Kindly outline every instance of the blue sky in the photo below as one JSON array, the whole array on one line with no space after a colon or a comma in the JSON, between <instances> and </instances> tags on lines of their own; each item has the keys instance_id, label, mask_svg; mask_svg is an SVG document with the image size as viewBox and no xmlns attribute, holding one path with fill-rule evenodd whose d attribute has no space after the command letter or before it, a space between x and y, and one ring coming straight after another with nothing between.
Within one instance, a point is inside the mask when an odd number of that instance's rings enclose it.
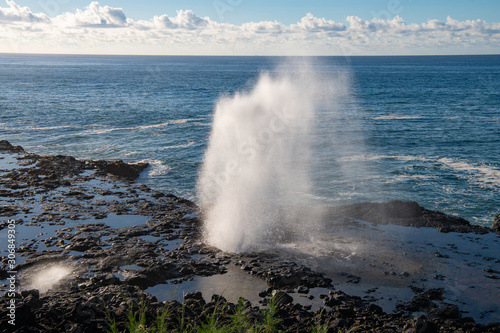
<instances>
[{"instance_id":1,"label":"blue sky","mask_svg":"<svg viewBox=\"0 0 500 333\"><path fill-rule=\"evenodd\" d=\"M390 55L421 54L500 54L500 0L312 0L308 1L286 0L165 0L161 1L147 0L136 1L124 0L0 0L0 52L124 54L263 55Z\"/></svg>"}]
</instances>

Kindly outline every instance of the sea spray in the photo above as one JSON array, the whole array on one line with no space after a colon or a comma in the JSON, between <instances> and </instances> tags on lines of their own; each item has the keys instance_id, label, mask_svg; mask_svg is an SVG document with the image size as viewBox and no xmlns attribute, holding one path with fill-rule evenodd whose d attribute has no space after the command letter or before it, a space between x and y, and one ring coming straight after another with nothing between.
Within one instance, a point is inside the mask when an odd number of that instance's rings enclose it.
<instances>
[{"instance_id":1,"label":"sea spray","mask_svg":"<svg viewBox=\"0 0 500 333\"><path fill-rule=\"evenodd\" d=\"M72 272L71 268L61 263L53 264L38 266L32 268L26 272L24 274L26 281L24 287L26 290L35 289L39 290L41 294L44 293L56 286L60 281L69 276Z\"/></svg>"},{"instance_id":2,"label":"sea spray","mask_svg":"<svg viewBox=\"0 0 500 333\"><path fill-rule=\"evenodd\" d=\"M215 108L211 134L197 184L198 200L201 206L204 223L204 241L225 251L236 252L263 249L283 239L298 235L307 236L320 219L309 207L307 200L312 194L310 175L312 155L311 148L318 107L329 105L336 88L332 81L323 78L312 71L309 65L287 65L286 70L280 70L278 74L262 73L252 90L221 98Z\"/></svg>"}]
</instances>

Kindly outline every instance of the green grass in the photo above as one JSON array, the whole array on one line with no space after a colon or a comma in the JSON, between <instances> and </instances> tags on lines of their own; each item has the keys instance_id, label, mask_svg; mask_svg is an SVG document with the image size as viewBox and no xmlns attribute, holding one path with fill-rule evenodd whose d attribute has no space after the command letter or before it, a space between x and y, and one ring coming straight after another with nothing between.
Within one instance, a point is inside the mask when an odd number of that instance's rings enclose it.
<instances>
[{"instance_id":1,"label":"green grass","mask_svg":"<svg viewBox=\"0 0 500 333\"><path fill-rule=\"evenodd\" d=\"M321 323L322 320L321 320L324 308L314 317L314 325L312 325L311 330L312 333L327 333L329 328L329 322L331 321L327 320L325 323Z\"/></svg>"},{"instance_id":2,"label":"green grass","mask_svg":"<svg viewBox=\"0 0 500 333\"><path fill-rule=\"evenodd\" d=\"M240 298L234 309L229 309L228 304L220 298L215 304L211 303L212 309L204 308L205 315L203 319L194 322L189 320L186 316L186 308L184 302L179 312L171 307L167 306L164 310L158 313L153 323L147 326L147 304L142 300L140 300L138 306L134 306L132 301L127 302L129 307L126 323L117 323L115 317L110 313L106 313L109 327L107 333L164 333L168 332L207 333L268 333L281 332L278 328L279 320L276 316L278 309L278 299L272 298L268 304L267 308L261 311L262 320L252 323L248 315L247 310L244 304L244 299ZM119 326L127 328L123 331L119 330Z\"/></svg>"}]
</instances>

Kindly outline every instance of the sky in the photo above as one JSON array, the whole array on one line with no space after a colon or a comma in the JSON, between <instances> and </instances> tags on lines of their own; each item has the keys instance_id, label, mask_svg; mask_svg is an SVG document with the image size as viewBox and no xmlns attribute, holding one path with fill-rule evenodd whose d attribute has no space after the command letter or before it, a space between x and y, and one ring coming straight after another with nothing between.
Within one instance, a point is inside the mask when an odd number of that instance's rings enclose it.
<instances>
[{"instance_id":1,"label":"sky","mask_svg":"<svg viewBox=\"0 0 500 333\"><path fill-rule=\"evenodd\" d=\"M311 0L307 1L289 0L164 0L160 1L100 0L0 0L0 53L129 54L162 55L342 55L473 54L500 54L500 0Z\"/></svg>"}]
</instances>

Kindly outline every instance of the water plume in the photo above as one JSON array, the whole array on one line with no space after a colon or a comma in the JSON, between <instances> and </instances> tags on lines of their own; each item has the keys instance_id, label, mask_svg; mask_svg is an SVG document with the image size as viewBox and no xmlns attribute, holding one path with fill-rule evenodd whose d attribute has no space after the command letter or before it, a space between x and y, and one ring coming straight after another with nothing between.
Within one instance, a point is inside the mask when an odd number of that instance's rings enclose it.
<instances>
[{"instance_id":1,"label":"water plume","mask_svg":"<svg viewBox=\"0 0 500 333\"><path fill-rule=\"evenodd\" d=\"M44 293L56 286L65 278L72 273L72 269L62 264L59 263L57 264L48 265L40 267L36 267L25 273L27 276L27 282L24 287L26 289L37 289L40 293Z\"/></svg>"},{"instance_id":2,"label":"water plume","mask_svg":"<svg viewBox=\"0 0 500 333\"><path fill-rule=\"evenodd\" d=\"M273 73L262 73L252 89L221 98L216 105L209 142L199 176L197 191L204 222L204 239L207 243L229 252L238 252L264 249L283 239L298 235L307 236L320 219L310 207L307 201L312 195L312 189L310 173L311 168L313 136L317 121L316 112L326 106L333 107L338 84L315 72L311 66L303 62L298 64L288 63Z\"/></svg>"}]
</instances>

